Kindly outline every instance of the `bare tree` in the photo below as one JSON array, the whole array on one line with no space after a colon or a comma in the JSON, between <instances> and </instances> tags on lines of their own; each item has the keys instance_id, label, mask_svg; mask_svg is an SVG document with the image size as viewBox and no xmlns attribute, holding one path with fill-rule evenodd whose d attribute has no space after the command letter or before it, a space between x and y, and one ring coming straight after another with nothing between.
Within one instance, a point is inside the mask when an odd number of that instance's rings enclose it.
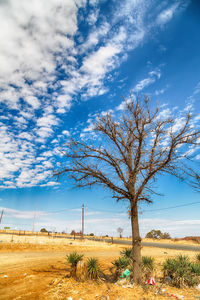
<instances>
[{"instance_id":1,"label":"bare tree","mask_svg":"<svg viewBox=\"0 0 200 300\"><path fill-rule=\"evenodd\" d=\"M118 228L117 230L120 236L120 238L122 238L123 228L119 227Z\"/></svg>"},{"instance_id":2,"label":"bare tree","mask_svg":"<svg viewBox=\"0 0 200 300\"><path fill-rule=\"evenodd\" d=\"M171 174L177 177L182 181L192 183L194 176L190 176L191 172L191 162L187 159L190 155L191 151L187 151L189 146L190 150L197 146L197 141L200 136L200 132L192 126L192 121L190 112L177 118L166 117L159 107L151 109L148 97L129 101L125 101L126 107L122 115L120 120L109 114L98 117L94 129L97 136L95 144L89 141L76 140L72 139L67 143L66 147L67 167L55 172L57 176L67 173L74 181L77 187L89 187L98 184L102 185L113 192L113 196L118 201L126 198L130 204L130 214L132 230L133 264L133 280L139 284L141 280L141 240L139 232L138 215L138 205L142 200L149 203L152 201L152 197L156 192L153 186L158 176L164 173ZM101 142L98 142L101 136Z\"/></svg>"}]
</instances>

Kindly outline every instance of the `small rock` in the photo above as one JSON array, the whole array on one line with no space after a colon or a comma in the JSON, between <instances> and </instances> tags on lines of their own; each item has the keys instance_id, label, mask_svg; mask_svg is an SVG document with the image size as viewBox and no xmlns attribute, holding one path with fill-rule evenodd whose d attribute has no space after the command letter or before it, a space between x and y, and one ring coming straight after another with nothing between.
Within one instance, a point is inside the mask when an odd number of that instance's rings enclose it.
<instances>
[{"instance_id":1,"label":"small rock","mask_svg":"<svg viewBox=\"0 0 200 300\"><path fill-rule=\"evenodd\" d=\"M68 300L73 300L73 298L72 297L68 297Z\"/></svg>"},{"instance_id":2,"label":"small rock","mask_svg":"<svg viewBox=\"0 0 200 300\"><path fill-rule=\"evenodd\" d=\"M8 275L4 275L4 278L8 278Z\"/></svg>"}]
</instances>

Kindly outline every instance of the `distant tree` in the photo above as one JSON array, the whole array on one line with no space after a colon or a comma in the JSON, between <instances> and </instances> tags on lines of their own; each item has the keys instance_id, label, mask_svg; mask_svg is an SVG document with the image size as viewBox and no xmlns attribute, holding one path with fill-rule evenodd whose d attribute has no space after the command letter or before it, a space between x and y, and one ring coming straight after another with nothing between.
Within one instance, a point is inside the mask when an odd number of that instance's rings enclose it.
<instances>
[{"instance_id":1,"label":"distant tree","mask_svg":"<svg viewBox=\"0 0 200 300\"><path fill-rule=\"evenodd\" d=\"M93 236L94 236L94 233L91 233L88 235Z\"/></svg>"},{"instance_id":2,"label":"distant tree","mask_svg":"<svg viewBox=\"0 0 200 300\"><path fill-rule=\"evenodd\" d=\"M169 233L166 232L162 233L161 230L156 230L155 229L151 230L151 231L147 233L145 237L147 238L158 239L169 239L171 238L169 234Z\"/></svg>"},{"instance_id":3,"label":"distant tree","mask_svg":"<svg viewBox=\"0 0 200 300\"><path fill-rule=\"evenodd\" d=\"M163 234L162 232L162 237L160 238L165 239L171 239L171 237L169 233L165 232Z\"/></svg>"},{"instance_id":4,"label":"distant tree","mask_svg":"<svg viewBox=\"0 0 200 300\"><path fill-rule=\"evenodd\" d=\"M74 230L72 230L71 233L71 235L76 235L76 231Z\"/></svg>"},{"instance_id":5,"label":"distant tree","mask_svg":"<svg viewBox=\"0 0 200 300\"><path fill-rule=\"evenodd\" d=\"M146 238L159 239L161 238L162 232L160 230L156 230L154 229L152 230L146 234Z\"/></svg>"},{"instance_id":6,"label":"distant tree","mask_svg":"<svg viewBox=\"0 0 200 300\"><path fill-rule=\"evenodd\" d=\"M117 230L117 231L119 234L120 238L122 238L123 228L119 227Z\"/></svg>"},{"instance_id":7,"label":"distant tree","mask_svg":"<svg viewBox=\"0 0 200 300\"><path fill-rule=\"evenodd\" d=\"M47 233L48 231L44 228L43 227L40 231L40 232Z\"/></svg>"},{"instance_id":8,"label":"distant tree","mask_svg":"<svg viewBox=\"0 0 200 300\"><path fill-rule=\"evenodd\" d=\"M59 176L66 173L75 183L77 187L90 187L97 184L107 188L113 192L113 196L117 201L125 199L129 201L130 207L130 215L132 230L132 242L133 254L132 258L133 266L133 281L139 283L142 281L141 254L141 240L139 231L138 212L138 207L142 200L151 204L153 195L157 194L155 190L154 185L159 176L166 174L170 174L175 176L182 181L190 184L199 178L196 174L196 165L192 168L190 157L194 150L198 148L199 144L200 132L198 126L194 126L190 113L186 112L175 116L163 113L163 108L159 106L155 107L155 103L150 104L149 97L138 98L129 98L125 103L123 112L119 117L110 113L99 116L94 126L94 131L96 135L96 141L88 139L84 141L80 138L75 139L71 138L65 145L64 154L67 160L66 166L62 169L55 171L55 175Z\"/></svg>"}]
</instances>

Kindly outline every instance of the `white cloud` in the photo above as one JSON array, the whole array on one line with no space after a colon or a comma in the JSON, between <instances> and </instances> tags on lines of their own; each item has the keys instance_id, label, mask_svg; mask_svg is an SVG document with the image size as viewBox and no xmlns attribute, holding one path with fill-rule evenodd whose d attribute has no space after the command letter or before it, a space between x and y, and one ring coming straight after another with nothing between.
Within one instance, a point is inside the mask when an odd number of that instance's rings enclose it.
<instances>
[{"instance_id":1,"label":"white cloud","mask_svg":"<svg viewBox=\"0 0 200 300\"><path fill-rule=\"evenodd\" d=\"M200 92L200 81L196 86L194 91L194 95L199 94Z\"/></svg>"},{"instance_id":2,"label":"white cloud","mask_svg":"<svg viewBox=\"0 0 200 300\"><path fill-rule=\"evenodd\" d=\"M72 38L77 30L77 16L78 8L75 1L66 1L62 0L58 2L54 0L49 0L48 4L43 0L33 0L31 3L25 0L12 0L10 1L1 3L0 24L0 38L4 41L1 46L0 53L1 70L0 83L3 89L0 95L0 101L5 101L16 106L19 98L23 98L33 109L38 109L40 105L40 101L37 96L44 96L48 86L52 81L56 64L54 57L54 53L65 49L67 56L67 50L73 48L74 43ZM11 88L11 84L18 88Z\"/></svg>"},{"instance_id":3,"label":"white cloud","mask_svg":"<svg viewBox=\"0 0 200 300\"><path fill-rule=\"evenodd\" d=\"M113 57L114 56L120 52L120 49L119 49L113 45L109 44L107 46L103 46L98 49L99 50L95 52L85 59L83 63L82 70L84 72L91 75L100 76L100 78L105 75L105 74L109 69L113 67L114 62Z\"/></svg>"},{"instance_id":4,"label":"white cloud","mask_svg":"<svg viewBox=\"0 0 200 300\"><path fill-rule=\"evenodd\" d=\"M89 25L94 25L97 21L99 13L99 9L96 9L94 10L89 14L87 18L87 23L88 21Z\"/></svg>"},{"instance_id":5,"label":"white cloud","mask_svg":"<svg viewBox=\"0 0 200 300\"><path fill-rule=\"evenodd\" d=\"M165 109L159 112L158 117L157 115L157 119L168 119L169 118L171 114L171 110L168 108Z\"/></svg>"},{"instance_id":6,"label":"white cloud","mask_svg":"<svg viewBox=\"0 0 200 300\"><path fill-rule=\"evenodd\" d=\"M15 113L12 112L2 118L0 141L0 175L5 181L5 187L43 185L50 179L49 170L50 165L44 163L39 166L39 162L51 159L50 164L54 165L55 144L64 136L57 137L57 131L63 124L61 119L69 110L74 102L80 97L85 100L91 97L106 94L109 90L107 83L115 78L109 74L119 66L127 57L127 53L137 47L149 33L149 29L145 22L149 7L146 0L129 0L121 1L115 11L111 11L109 18L103 15L97 6L99 1L93 0L89 2L93 6L89 12L87 22L89 22L87 36L82 35L79 21L82 17L80 7L88 6L86 0L67 1L63 0L35 0L31 1L23 0L11 0L9 1L0 1L0 37L1 41L0 54L1 73L0 78L0 102L4 103L8 110L15 109ZM147 77L136 84L135 91L140 91L160 78L160 70L152 70ZM172 17L169 12L163 11L158 19L163 22ZM92 124L88 124L85 133L92 130ZM62 131L62 135L68 136L67 132ZM50 138L52 143L47 147ZM80 42L76 42L78 36Z\"/></svg>"},{"instance_id":7,"label":"white cloud","mask_svg":"<svg viewBox=\"0 0 200 300\"><path fill-rule=\"evenodd\" d=\"M64 130L63 129L62 134L66 136L70 136L70 132L68 130Z\"/></svg>"},{"instance_id":8,"label":"white cloud","mask_svg":"<svg viewBox=\"0 0 200 300\"><path fill-rule=\"evenodd\" d=\"M148 86L152 84L158 79L160 79L161 75L161 74L160 70L155 70L148 73L149 77L146 78L141 80L141 81L137 83L133 89L133 92L137 92L136 93L141 91Z\"/></svg>"},{"instance_id":9,"label":"white cloud","mask_svg":"<svg viewBox=\"0 0 200 300\"><path fill-rule=\"evenodd\" d=\"M22 139L26 139L30 141L34 138L33 137L30 133L26 132L22 132L17 136Z\"/></svg>"},{"instance_id":10,"label":"white cloud","mask_svg":"<svg viewBox=\"0 0 200 300\"><path fill-rule=\"evenodd\" d=\"M45 128L45 126L49 127L47 126L57 125L58 123L58 119L52 114L48 114L50 115L45 115L37 120L37 126L41 126L40 127L44 126Z\"/></svg>"},{"instance_id":11,"label":"white cloud","mask_svg":"<svg viewBox=\"0 0 200 300\"><path fill-rule=\"evenodd\" d=\"M164 10L159 14L157 18L157 22L159 25L163 25L171 20L176 11L179 6L179 5L178 1L177 3L173 4L171 7Z\"/></svg>"},{"instance_id":12,"label":"white cloud","mask_svg":"<svg viewBox=\"0 0 200 300\"><path fill-rule=\"evenodd\" d=\"M164 89L156 90L155 92L156 97L157 96L162 94L167 90L163 88Z\"/></svg>"}]
</instances>

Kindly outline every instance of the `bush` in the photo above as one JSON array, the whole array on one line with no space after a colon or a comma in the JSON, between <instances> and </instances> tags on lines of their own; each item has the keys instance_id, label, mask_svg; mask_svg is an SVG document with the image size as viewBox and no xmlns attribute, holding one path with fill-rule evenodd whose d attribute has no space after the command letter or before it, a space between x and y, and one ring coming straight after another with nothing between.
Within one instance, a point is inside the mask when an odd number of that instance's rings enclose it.
<instances>
[{"instance_id":1,"label":"bush","mask_svg":"<svg viewBox=\"0 0 200 300\"><path fill-rule=\"evenodd\" d=\"M161 238L164 239L171 239L171 237L169 233L165 232L163 234L162 232Z\"/></svg>"},{"instance_id":2,"label":"bush","mask_svg":"<svg viewBox=\"0 0 200 300\"><path fill-rule=\"evenodd\" d=\"M151 273L154 269L154 258L153 258L149 256L143 256L142 259L142 269L145 270L149 270Z\"/></svg>"},{"instance_id":3,"label":"bush","mask_svg":"<svg viewBox=\"0 0 200 300\"><path fill-rule=\"evenodd\" d=\"M191 263L191 271L194 275L199 276L200 276L200 264L198 263Z\"/></svg>"},{"instance_id":4,"label":"bush","mask_svg":"<svg viewBox=\"0 0 200 300\"><path fill-rule=\"evenodd\" d=\"M151 230L151 231L147 233L145 237L147 238L158 239L169 239L171 238L169 234L170 233L165 232L163 233L159 230L153 230L155 229Z\"/></svg>"},{"instance_id":5,"label":"bush","mask_svg":"<svg viewBox=\"0 0 200 300\"><path fill-rule=\"evenodd\" d=\"M199 262L200 264L200 254L199 252L196 256L197 262Z\"/></svg>"},{"instance_id":6,"label":"bush","mask_svg":"<svg viewBox=\"0 0 200 300\"><path fill-rule=\"evenodd\" d=\"M40 232L47 233L48 231L44 228L43 227L40 231Z\"/></svg>"},{"instance_id":7,"label":"bush","mask_svg":"<svg viewBox=\"0 0 200 300\"><path fill-rule=\"evenodd\" d=\"M154 258L153 258L149 256L143 256L142 259L142 267L143 275L146 281L149 277L150 277L154 269Z\"/></svg>"},{"instance_id":8,"label":"bush","mask_svg":"<svg viewBox=\"0 0 200 300\"><path fill-rule=\"evenodd\" d=\"M172 285L181 288L179 287L188 286L192 286L196 285L199 281L200 277L200 266L198 263L190 262L188 256L184 256L180 255L179 256L173 259L168 259L164 262L163 266L164 276L165 277L170 279Z\"/></svg>"},{"instance_id":9,"label":"bush","mask_svg":"<svg viewBox=\"0 0 200 300\"><path fill-rule=\"evenodd\" d=\"M98 279L99 277L99 266L98 259L94 258L90 257L92 258L88 258L87 263L86 267L87 266L88 277L91 279Z\"/></svg>"},{"instance_id":10,"label":"bush","mask_svg":"<svg viewBox=\"0 0 200 300\"><path fill-rule=\"evenodd\" d=\"M71 266L71 270L70 275L76 277L76 269L78 262L82 260L84 255L80 254L77 253L77 252L73 252L68 255L67 256L67 260L68 262Z\"/></svg>"},{"instance_id":11,"label":"bush","mask_svg":"<svg viewBox=\"0 0 200 300\"><path fill-rule=\"evenodd\" d=\"M122 256L130 259L132 255L132 248L125 248L124 250L119 253L122 255Z\"/></svg>"},{"instance_id":12,"label":"bush","mask_svg":"<svg viewBox=\"0 0 200 300\"><path fill-rule=\"evenodd\" d=\"M127 268L130 263L130 261L127 257L121 256L123 257L120 257L116 260L113 262L112 263L117 269L118 270L120 271Z\"/></svg>"}]
</instances>

